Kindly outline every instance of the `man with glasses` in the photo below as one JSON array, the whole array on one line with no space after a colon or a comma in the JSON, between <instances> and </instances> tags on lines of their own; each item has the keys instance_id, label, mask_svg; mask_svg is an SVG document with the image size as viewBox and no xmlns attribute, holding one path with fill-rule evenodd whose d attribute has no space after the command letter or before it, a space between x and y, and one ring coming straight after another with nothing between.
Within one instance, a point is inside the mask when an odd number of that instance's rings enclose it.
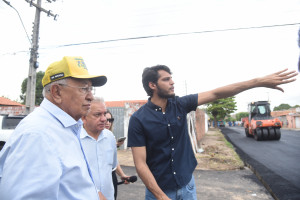
<instances>
[{"instance_id":1,"label":"man with glasses","mask_svg":"<svg viewBox=\"0 0 300 200\"><path fill-rule=\"evenodd\" d=\"M83 124L84 128L81 132L81 142L92 172L95 184L98 190L101 191L107 200L114 200L114 187L112 177L112 169L117 167L118 163L117 158L117 150L115 137L111 131L105 128L107 120L106 116L107 110L103 98L95 97L91 104L91 110L87 115L82 117ZM121 175L122 180L126 180L127 176L123 173L122 177Z\"/></svg>"},{"instance_id":2,"label":"man with glasses","mask_svg":"<svg viewBox=\"0 0 300 200\"><path fill-rule=\"evenodd\" d=\"M80 142L80 133L82 126L82 122L81 117L88 113L93 99L93 86L101 86L105 84L108 79L104 76L90 76L82 57L64 57L61 61L55 62L48 67L42 80L44 99L40 106L21 121L8 141L0 153L0 194L1 200L27 199L35 200L46 199L87 199L91 200L104 199L102 193L97 191L88 163Z\"/></svg>"}]
</instances>

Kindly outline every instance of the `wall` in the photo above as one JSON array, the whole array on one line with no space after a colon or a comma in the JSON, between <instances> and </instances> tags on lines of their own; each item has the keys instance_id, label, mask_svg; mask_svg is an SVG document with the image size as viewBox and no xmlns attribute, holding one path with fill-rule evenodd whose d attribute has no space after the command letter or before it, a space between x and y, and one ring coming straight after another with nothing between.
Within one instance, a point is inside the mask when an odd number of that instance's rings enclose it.
<instances>
[{"instance_id":1,"label":"wall","mask_svg":"<svg viewBox=\"0 0 300 200\"><path fill-rule=\"evenodd\" d=\"M271 116L279 118L283 123L283 127L286 128L300 128L300 123L298 122L300 117L300 108L294 108L292 109L279 111L275 111L271 112Z\"/></svg>"},{"instance_id":2,"label":"wall","mask_svg":"<svg viewBox=\"0 0 300 200\"><path fill-rule=\"evenodd\" d=\"M202 110L198 108L197 107L196 111L191 111L193 112L188 113L187 117L188 129L189 134L191 141L192 147L194 151L194 153L200 153L203 151L201 147L201 139L203 138L205 134L208 130L208 122L207 124L208 117L206 113Z\"/></svg>"},{"instance_id":3,"label":"wall","mask_svg":"<svg viewBox=\"0 0 300 200\"><path fill-rule=\"evenodd\" d=\"M203 138L205 134L208 130L208 117L204 110L198 109L196 111L196 118L195 122L196 134L197 132L196 136L198 147L200 148L201 145L200 144L201 139Z\"/></svg>"},{"instance_id":4,"label":"wall","mask_svg":"<svg viewBox=\"0 0 300 200\"><path fill-rule=\"evenodd\" d=\"M124 107L111 107L107 109L111 112L114 119L113 126L113 132L116 138L117 139L124 136ZM122 149L124 148L124 145L123 145L119 148Z\"/></svg>"},{"instance_id":5,"label":"wall","mask_svg":"<svg viewBox=\"0 0 300 200\"><path fill-rule=\"evenodd\" d=\"M25 113L25 106L0 106L0 114L16 115L24 115Z\"/></svg>"}]
</instances>

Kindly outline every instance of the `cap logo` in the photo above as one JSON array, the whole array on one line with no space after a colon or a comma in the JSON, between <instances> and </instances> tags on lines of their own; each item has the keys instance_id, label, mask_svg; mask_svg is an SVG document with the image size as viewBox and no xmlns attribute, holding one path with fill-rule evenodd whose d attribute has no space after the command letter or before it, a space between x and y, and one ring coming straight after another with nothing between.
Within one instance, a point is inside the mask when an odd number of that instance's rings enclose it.
<instances>
[{"instance_id":1,"label":"cap logo","mask_svg":"<svg viewBox=\"0 0 300 200\"><path fill-rule=\"evenodd\" d=\"M61 73L57 74L50 76L51 81L52 81L59 78L64 77L64 73Z\"/></svg>"},{"instance_id":2,"label":"cap logo","mask_svg":"<svg viewBox=\"0 0 300 200\"><path fill-rule=\"evenodd\" d=\"M79 67L81 67L87 70L87 68L84 61L82 60L84 59L78 58L73 58L76 60L78 68Z\"/></svg>"}]
</instances>

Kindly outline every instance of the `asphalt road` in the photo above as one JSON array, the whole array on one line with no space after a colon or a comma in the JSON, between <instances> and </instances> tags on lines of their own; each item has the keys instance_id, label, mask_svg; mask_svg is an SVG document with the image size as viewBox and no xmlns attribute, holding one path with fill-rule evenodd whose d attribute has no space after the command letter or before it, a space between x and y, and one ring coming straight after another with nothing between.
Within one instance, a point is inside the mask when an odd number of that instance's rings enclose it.
<instances>
[{"instance_id":1,"label":"asphalt road","mask_svg":"<svg viewBox=\"0 0 300 200\"><path fill-rule=\"evenodd\" d=\"M231 143L235 146L238 153L246 163L248 163L258 176L261 177L262 181L271 193L272 192L275 196L275 197L281 200L300 200L300 130L289 130L281 129L281 139L278 141L257 141L252 138L246 138L243 127L226 127L221 129L222 132Z\"/></svg>"}]
</instances>

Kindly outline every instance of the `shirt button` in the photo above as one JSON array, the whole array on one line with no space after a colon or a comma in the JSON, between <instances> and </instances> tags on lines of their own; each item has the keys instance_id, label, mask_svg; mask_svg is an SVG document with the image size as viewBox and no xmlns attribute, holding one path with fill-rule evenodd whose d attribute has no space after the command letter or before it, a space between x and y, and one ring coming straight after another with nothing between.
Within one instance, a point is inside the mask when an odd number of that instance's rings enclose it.
<instances>
[{"instance_id":1,"label":"shirt button","mask_svg":"<svg viewBox=\"0 0 300 200\"><path fill-rule=\"evenodd\" d=\"M157 109L154 110L157 111Z\"/></svg>"},{"instance_id":2,"label":"shirt button","mask_svg":"<svg viewBox=\"0 0 300 200\"><path fill-rule=\"evenodd\" d=\"M177 172L173 172L175 176L176 173Z\"/></svg>"},{"instance_id":3,"label":"shirt button","mask_svg":"<svg viewBox=\"0 0 300 200\"><path fill-rule=\"evenodd\" d=\"M172 148L172 151L174 151L174 148Z\"/></svg>"},{"instance_id":4,"label":"shirt button","mask_svg":"<svg viewBox=\"0 0 300 200\"><path fill-rule=\"evenodd\" d=\"M158 109L161 110L161 108Z\"/></svg>"},{"instance_id":5,"label":"shirt button","mask_svg":"<svg viewBox=\"0 0 300 200\"><path fill-rule=\"evenodd\" d=\"M170 138L173 139L173 136Z\"/></svg>"},{"instance_id":6,"label":"shirt button","mask_svg":"<svg viewBox=\"0 0 300 200\"><path fill-rule=\"evenodd\" d=\"M170 126L170 124L167 125Z\"/></svg>"},{"instance_id":7,"label":"shirt button","mask_svg":"<svg viewBox=\"0 0 300 200\"><path fill-rule=\"evenodd\" d=\"M173 162L173 158L171 161Z\"/></svg>"}]
</instances>

